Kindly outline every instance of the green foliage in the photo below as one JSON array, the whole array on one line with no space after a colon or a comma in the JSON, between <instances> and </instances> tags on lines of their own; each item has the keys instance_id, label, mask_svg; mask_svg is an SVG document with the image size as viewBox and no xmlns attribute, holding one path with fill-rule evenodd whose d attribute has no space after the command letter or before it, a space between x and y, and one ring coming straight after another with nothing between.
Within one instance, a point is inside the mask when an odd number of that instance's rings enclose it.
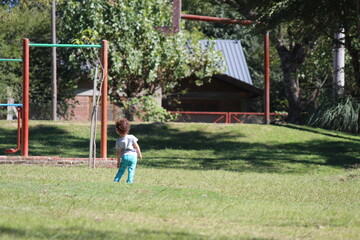
<instances>
[{"instance_id":1,"label":"green foliage","mask_svg":"<svg viewBox=\"0 0 360 240\"><path fill-rule=\"evenodd\" d=\"M0 28L0 58L22 58L22 38L29 38L32 43L48 43L50 38L50 9L44 0L37 5L37 1L31 1L37 6L22 4L9 8L6 6L0 6L0 17L2 21ZM30 55L30 117L34 119L50 119L51 115L51 57L49 48L31 48ZM18 102L22 102L22 63L12 63L0 62L0 101L6 101L10 95ZM67 60L66 50L58 50L58 83L58 114L66 116L69 111L70 106L67 100L73 96L73 91L75 84L72 71L65 64Z\"/></svg>"},{"instance_id":2,"label":"green foliage","mask_svg":"<svg viewBox=\"0 0 360 240\"><path fill-rule=\"evenodd\" d=\"M317 88L322 88L327 82L327 86L331 84L333 63L333 53L332 42L330 38L320 37L317 42L313 44L312 48L308 50L307 58L303 65L299 68L298 75L299 81L303 91L304 97L307 94L311 93L311 90Z\"/></svg>"},{"instance_id":3,"label":"green foliage","mask_svg":"<svg viewBox=\"0 0 360 240\"><path fill-rule=\"evenodd\" d=\"M307 111L316 104L316 98L325 92L321 89L322 85L326 87L326 79L331 79L332 50L334 46L340 44L333 39L334 33L339 31L340 27L345 29L345 45L349 57L345 69L346 89L348 93L358 96L360 83L360 75L359 54L360 50L359 45L358 8L356 1L340 0L321 0L317 1L285 0L277 1L255 0L251 1L245 0L219 0L216 2L225 3L237 10L249 19L264 23L258 26L257 31L271 30L271 37L273 45L277 45L279 50L279 56L283 58L282 62L283 78L285 91L288 103L289 110L295 123L299 121L300 112Z\"/></svg>"},{"instance_id":4,"label":"green foliage","mask_svg":"<svg viewBox=\"0 0 360 240\"><path fill-rule=\"evenodd\" d=\"M322 128L335 130L348 132L353 133L359 133L360 115L360 105L357 100L354 99L350 96L344 98L338 102L333 102L329 104L325 104L318 109L315 113L314 112L307 123L311 126L318 127Z\"/></svg>"},{"instance_id":5,"label":"green foliage","mask_svg":"<svg viewBox=\"0 0 360 240\"><path fill-rule=\"evenodd\" d=\"M21 38L27 33L25 30L29 31L35 23L35 19L40 20L36 17L40 16L34 11L28 11L22 12L18 7L14 7L10 12L6 6L0 6L0 17L1 21L0 28L0 58L18 59L22 59L21 48ZM8 97L14 98L16 102L20 102L21 100L22 64L18 62L0 62L0 102L6 102ZM35 18L33 19L26 19L26 14L31 15Z\"/></svg>"},{"instance_id":6,"label":"green foliage","mask_svg":"<svg viewBox=\"0 0 360 240\"><path fill-rule=\"evenodd\" d=\"M347 62L346 73L346 81L350 83L346 87L348 92L352 94L359 94L357 89L360 89L360 50L359 37L360 33L359 22L359 6L357 1L339 0L329 0L309 1L295 0L271 1L265 1L261 0L256 2L260 3L257 8L259 21L265 22L270 29L276 29L278 25L282 26L291 24L291 32L297 39L301 39L313 41L320 37L326 40L329 52L335 45L341 44L332 36L342 28L344 29L345 39L345 47L347 50L347 54L351 60ZM357 88L353 88L351 83L357 83Z\"/></svg>"},{"instance_id":7,"label":"green foliage","mask_svg":"<svg viewBox=\"0 0 360 240\"><path fill-rule=\"evenodd\" d=\"M0 5L7 5L11 7L18 6L19 6L24 9L33 8L42 8L50 5L53 0L2 0L1 2L0 0ZM61 1L63 0L56 0L56 2Z\"/></svg>"},{"instance_id":8,"label":"green foliage","mask_svg":"<svg viewBox=\"0 0 360 240\"><path fill-rule=\"evenodd\" d=\"M167 111L163 108L158 105L154 97L150 96L143 96L136 98L129 98L125 100L121 101L124 108L125 113L127 113L130 117L135 116L139 119L146 122L167 122L176 120L177 116Z\"/></svg>"},{"instance_id":9,"label":"green foliage","mask_svg":"<svg viewBox=\"0 0 360 240\"><path fill-rule=\"evenodd\" d=\"M135 97L143 95L151 95L161 88L163 92L169 92L176 86L181 78L189 77L201 79L224 70L219 54L209 49L202 49L190 40L186 31L176 35L162 33L156 28L166 26L171 26L171 3L165 0L159 1L151 0L147 1L137 0L130 1L126 0L116 2L100 0L90 1L66 1L60 6L62 19L63 40L68 42L74 39L82 39L85 31L97 33L97 40L104 39L109 40L109 78L110 96L113 101L118 103L123 95L127 97Z\"/></svg>"},{"instance_id":10,"label":"green foliage","mask_svg":"<svg viewBox=\"0 0 360 240\"><path fill-rule=\"evenodd\" d=\"M50 32L50 20L49 15L46 9L28 8L18 5L13 7L9 10L6 6L1 7L1 16L3 20L0 26L0 56L3 58L15 58L22 59L22 39L26 37L35 42L42 42L48 39ZM46 79L50 76L50 65L49 61L45 56L50 54L43 50L31 49L31 56L30 79L30 105L32 109L36 109L42 113L47 112L47 106L43 105L50 100L41 100L49 96L50 99L51 89L48 88L52 84L46 83ZM8 97L13 97L16 103L21 103L22 99L22 63L15 63L1 62L0 73L0 101L6 101ZM29 113L33 114L34 110ZM46 66L47 61L49 65Z\"/></svg>"},{"instance_id":11,"label":"green foliage","mask_svg":"<svg viewBox=\"0 0 360 240\"><path fill-rule=\"evenodd\" d=\"M251 27L246 27L235 24L226 24L210 22L198 21L194 21L184 20L184 28L192 32L195 28L198 31L202 32L205 36L217 39L224 39L243 40L244 37L247 37ZM216 17L234 19L244 19L244 17L241 13L237 11L225 4L219 4L212 0L182 0L182 11L187 14L190 14Z\"/></svg>"}]
</instances>

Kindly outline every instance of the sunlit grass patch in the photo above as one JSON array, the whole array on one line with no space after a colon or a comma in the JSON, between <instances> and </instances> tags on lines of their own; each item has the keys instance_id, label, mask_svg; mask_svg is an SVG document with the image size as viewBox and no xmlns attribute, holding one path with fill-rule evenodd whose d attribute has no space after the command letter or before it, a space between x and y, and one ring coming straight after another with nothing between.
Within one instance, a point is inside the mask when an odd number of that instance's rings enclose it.
<instances>
[{"instance_id":1,"label":"sunlit grass patch","mask_svg":"<svg viewBox=\"0 0 360 240\"><path fill-rule=\"evenodd\" d=\"M116 169L91 169L85 166L61 167L0 165L0 239L325 239L360 239L360 233L360 157L358 151L360 144L359 136L311 128L289 125L282 126L207 124L141 124L133 124L132 133L138 137L144 158L138 165L133 185L112 182ZM89 125L75 122L60 122L30 121L30 155L43 155L69 157L88 157ZM16 126L7 121L0 121L0 143L1 151L16 144ZM113 126L109 124L109 157L115 157L112 148L117 136L112 132Z\"/></svg>"},{"instance_id":2,"label":"sunlit grass patch","mask_svg":"<svg viewBox=\"0 0 360 240\"><path fill-rule=\"evenodd\" d=\"M139 166L136 177L136 183L132 185L111 182L116 169L90 169L86 167L70 167L14 166L6 165L0 168L0 193L1 199L0 216L0 235L6 239L44 239L48 238L67 239L74 233L76 239L95 238L117 239L136 238L151 239L155 238L164 239L245 239L254 238L295 239L308 234L308 239L356 239L360 233L359 185L360 181L360 170L349 170L340 174L311 174L299 175L268 173L243 173L220 170L212 170L158 169Z\"/></svg>"}]
</instances>

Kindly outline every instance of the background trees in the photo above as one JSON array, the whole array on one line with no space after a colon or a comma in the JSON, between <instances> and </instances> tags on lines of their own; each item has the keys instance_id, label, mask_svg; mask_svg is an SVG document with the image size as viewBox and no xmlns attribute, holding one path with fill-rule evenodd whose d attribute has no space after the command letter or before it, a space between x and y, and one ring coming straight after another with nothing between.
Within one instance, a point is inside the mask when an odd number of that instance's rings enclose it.
<instances>
[{"instance_id":1,"label":"background trees","mask_svg":"<svg viewBox=\"0 0 360 240\"><path fill-rule=\"evenodd\" d=\"M58 22L61 26L58 30L58 38L61 43L69 43L75 39L99 43L102 38L110 41L110 95L113 101L119 103L121 97L138 97L142 95L153 95L159 88L166 93L173 90L180 78L197 79L204 79L224 69L221 56L209 49L201 49L194 38L190 38L187 31L175 36L160 33L158 29L164 26L171 26L171 3L164 1L107 1L103 0L89 1L58 1ZM8 19L3 27L3 34L12 37L1 41L3 51L8 51L15 57L21 58L21 39L25 37L30 38L32 42L50 42L50 1L44 0L37 1L10 1L2 2L5 7L3 13ZM67 116L68 104L67 100L74 95L73 91L80 79L92 79L90 74L94 67L89 65L97 55L87 50L58 49L58 98L60 115ZM50 119L51 94L50 63L50 50L43 48L31 48L31 93L32 118ZM5 68L1 68L7 78L18 84L11 88L20 92L21 76L21 65L7 64ZM2 91L2 101L6 101L8 92ZM11 86L11 82L1 81L7 86ZM17 75L17 81L10 74ZM13 94L20 98L21 94ZM18 22L9 19L16 18ZM6 53L1 55L6 58Z\"/></svg>"},{"instance_id":2,"label":"background trees","mask_svg":"<svg viewBox=\"0 0 360 240\"><path fill-rule=\"evenodd\" d=\"M321 91L323 84L329 84L325 81L332 73L331 62L331 50L334 45L333 37L335 32L339 31L340 26L345 29L346 46L351 57L351 61L352 71L347 70L346 83L346 90L350 93L357 94L358 90L354 91L351 86L358 83L359 67L359 49L358 45L359 27L359 5L358 1L350 0L344 0L336 1L332 0L310 1L292 0L276 1L254 0L256 1L234 0L218 0L219 3L225 3L234 8L248 18L265 23L263 29L272 30L272 38L281 61L281 66L283 74L283 80L285 91L289 106L289 122L297 122L301 121L301 113L315 107L317 97ZM309 74L310 68L317 69L316 74ZM322 68L322 72L318 71Z\"/></svg>"},{"instance_id":3,"label":"background trees","mask_svg":"<svg viewBox=\"0 0 360 240\"><path fill-rule=\"evenodd\" d=\"M118 102L121 96L134 97L153 94L157 89L162 88L164 92L171 92L178 83L179 78L198 79L205 78L222 69L220 58L211 51L204 51L195 44L196 40L206 37L215 38L240 39L245 49L253 80L256 86L262 87L262 38L257 37L265 30L270 30L272 42L271 75L272 85L271 89L272 111L285 110L289 112L289 121L296 123L304 121L302 114L332 101L331 89L332 63L332 49L341 42L334 39L334 33L343 28L347 53L345 72L346 76L345 95L352 95L357 106L356 98L360 95L360 55L359 38L360 34L359 1L351 0L322 0L316 1L286 0L276 1L254 0L229 0L183 1L183 11L189 13L239 19L250 19L264 23L261 27L247 28L239 26L182 21L183 29L180 34L174 36L159 33L158 29L171 25L171 2L150 0L118 1L59 1L59 22L63 26L58 30L60 41L68 43L74 39L89 40L99 43L100 38L110 40L111 57L110 62L110 74L111 98ZM0 57L21 58L21 38L28 37L34 42L50 42L50 9L48 0L24 1L0 1L0 16L2 23L0 27ZM68 99L79 78L89 78L90 69L83 57L86 52L76 52L69 58L70 50L58 50L59 68L59 95L63 100ZM45 49L32 49L32 101L42 107L40 112L50 116L46 104L50 102L50 52ZM2 63L1 68L0 95L1 101L5 101L10 91L16 97L20 87L21 65L14 63Z\"/></svg>"},{"instance_id":4,"label":"background trees","mask_svg":"<svg viewBox=\"0 0 360 240\"><path fill-rule=\"evenodd\" d=\"M22 38L28 38L35 43L46 43L50 42L50 1L41 0L39 1L23 1L19 3L15 1L2 2L0 12L1 23L0 28L0 56L3 58L22 58ZM51 113L51 62L50 49L46 48L31 48L30 69L30 98L31 118L42 119L50 119ZM16 102L21 102L22 69L22 65L18 63L10 63L2 62L0 69L0 101L6 102L8 97L14 98ZM62 66L59 71L62 73L58 79L58 94L59 114L66 116L69 106L67 100L73 96L72 90L76 86L74 81L65 74L72 74ZM59 51L60 57L63 53Z\"/></svg>"},{"instance_id":5,"label":"background trees","mask_svg":"<svg viewBox=\"0 0 360 240\"><path fill-rule=\"evenodd\" d=\"M44 7L33 8L20 5L14 5L11 7L7 4L2 4L0 15L2 24L0 26L0 56L3 58L15 58L22 59L22 38L30 38L34 41L48 40L47 39L49 31L47 29L48 16ZM22 64L18 63L12 63L2 62L0 69L0 93L1 101L6 101L8 97L14 98L16 102L21 102L21 89ZM34 73L38 72L34 67L31 73L34 78L31 83L33 89L43 84L44 76L40 76ZM32 63L39 61L44 61L43 56L39 55L39 51L32 51ZM46 68L39 70L46 75ZM36 96L38 95L31 91L31 95ZM45 98L45 93L40 95ZM36 100L34 97L31 101ZM11 4L15 4L13 1Z\"/></svg>"},{"instance_id":6,"label":"background trees","mask_svg":"<svg viewBox=\"0 0 360 240\"><path fill-rule=\"evenodd\" d=\"M85 29L90 35L86 39L108 39L110 51L109 76L110 95L113 101L119 102L121 97L138 97L142 95L151 95L161 88L164 93L173 90L181 78L204 79L224 69L220 56L210 49L202 49L196 43L196 39L191 39L185 31L175 35L161 33L158 29L165 26L171 26L171 4L167 1L157 1L153 0L145 1L138 0L126 1L105 1L101 0L89 1L66 1L60 6L62 30L62 41L71 42L74 38L83 39Z\"/></svg>"}]
</instances>

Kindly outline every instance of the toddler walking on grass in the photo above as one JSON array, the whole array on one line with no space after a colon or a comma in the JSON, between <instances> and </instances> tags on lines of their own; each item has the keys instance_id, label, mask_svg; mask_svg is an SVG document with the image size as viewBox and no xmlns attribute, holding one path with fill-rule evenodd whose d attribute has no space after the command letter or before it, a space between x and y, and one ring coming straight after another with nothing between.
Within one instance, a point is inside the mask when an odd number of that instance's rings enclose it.
<instances>
[{"instance_id":1,"label":"toddler walking on grass","mask_svg":"<svg viewBox=\"0 0 360 240\"><path fill-rule=\"evenodd\" d=\"M120 137L117 139L115 149L116 149L117 165L118 171L114 179L114 182L119 182L125 171L128 167L128 174L127 183L133 183L134 176L137 162L137 157L142 158L142 154L139 146L137 143L138 139L133 135L128 135L130 128L130 123L126 118L120 118L115 121L116 132Z\"/></svg>"}]
</instances>

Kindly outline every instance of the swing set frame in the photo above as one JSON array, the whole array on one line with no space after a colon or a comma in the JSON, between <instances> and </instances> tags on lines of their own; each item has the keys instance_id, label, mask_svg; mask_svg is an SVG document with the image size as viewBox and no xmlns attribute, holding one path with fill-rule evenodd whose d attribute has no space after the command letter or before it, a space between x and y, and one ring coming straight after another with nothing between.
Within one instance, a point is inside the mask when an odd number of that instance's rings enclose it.
<instances>
[{"instance_id":1,"label":"swing set frame","mask_svg":"<svg viewBox=\"0 0 360 240\"><path fill-rule=\"evenodd\" d=\"M89 44L85 44L81 45L77 44L54 44L34 43L30 43L29 39L25 38L23 40L23 59L3 59L3 61L23 62L23 75L22 98L22 112L21 116L22 120L21 135L21 156L27 157L29 154L29 103L30 81L30 47L51 47L74 48L101 48L101 61L103 72L103 80L101 92L101 127L100 158L107 158L107 138L108 106L107 108L108 102L108 40L103 40L101 45Z\"/></svg>"}]
</instances>

